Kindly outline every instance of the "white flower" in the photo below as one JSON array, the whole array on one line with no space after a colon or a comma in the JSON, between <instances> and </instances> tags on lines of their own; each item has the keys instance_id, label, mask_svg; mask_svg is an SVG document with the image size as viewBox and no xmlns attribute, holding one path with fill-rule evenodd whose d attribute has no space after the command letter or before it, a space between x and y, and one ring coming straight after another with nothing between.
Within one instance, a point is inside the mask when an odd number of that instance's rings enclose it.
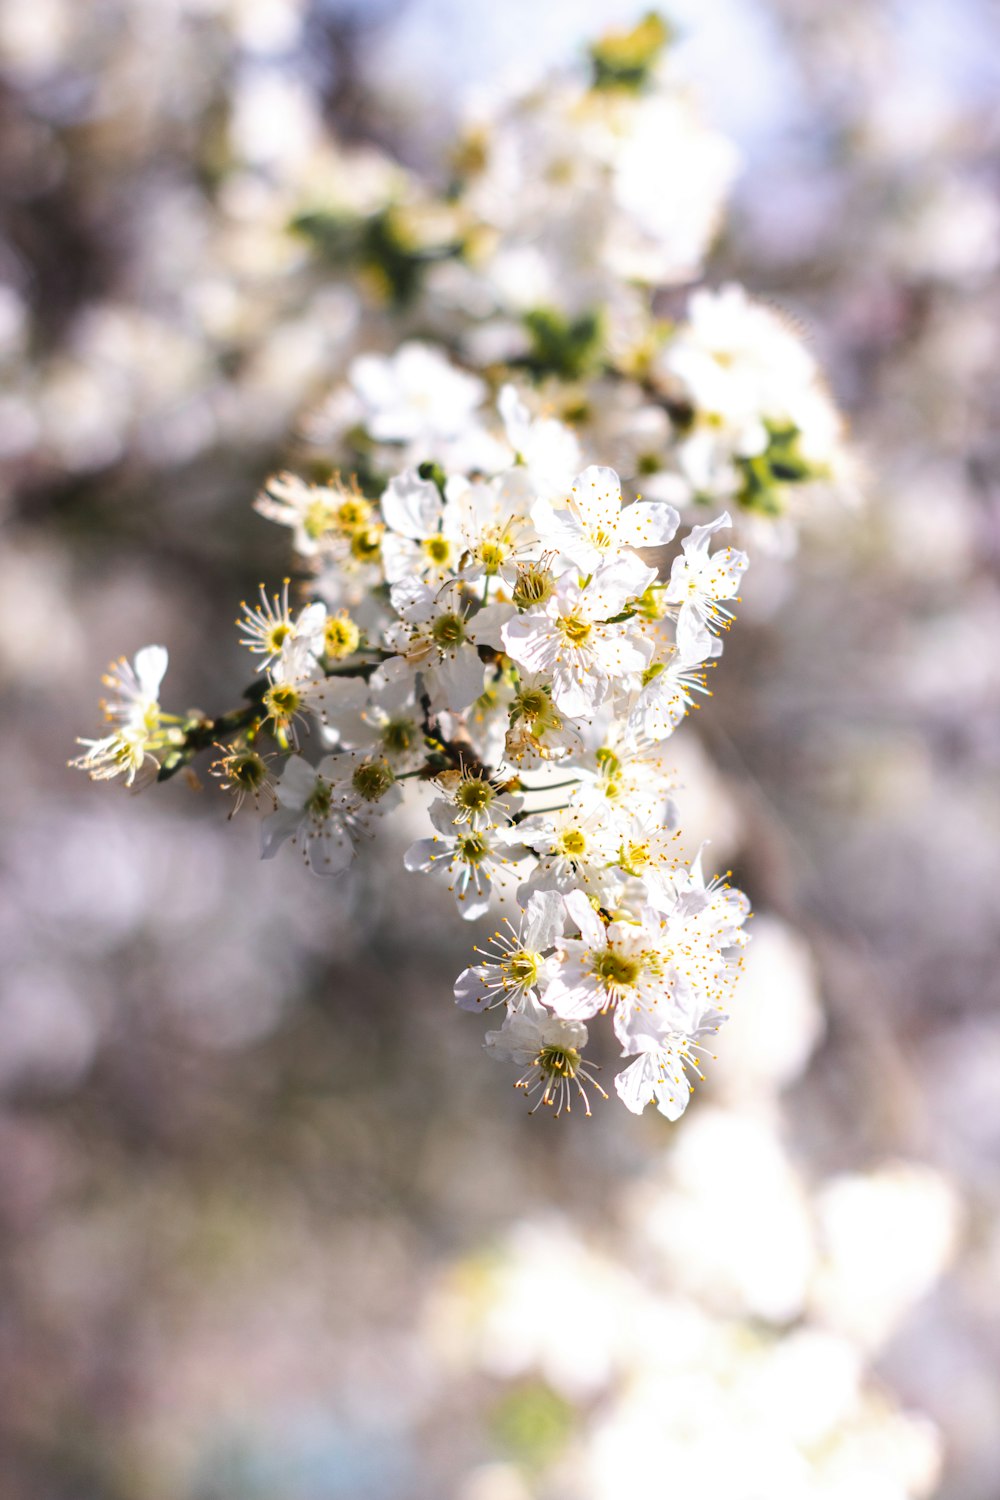
<instances>
[{"instance_id":1,"label":"white flower","mask_svg":"<svg viewBox=\"0 0 1000 1500\"><path fill-rule=\"evenodd\" d=\"M335 798L343 814L349 819L351 827L369 833L378 819L399 806L403 795L393 769L386 758L370 751L356 749L327 757L325 763Z\"/></svg>"},{"instance_id":2,"label":"white flower","mask_svg":"<svg viewBox=\"0 0 1000 1500\"><path fill-rule=\"evenodd\" d=\"M650 905L660 912L675 899L675 883L673 877L678 865L677 854L679 834L667 828L658 817L633 815L623 831L618 854L618 866L624 873L640 883Z\"/></svg>"},{"instance_id":3,"label":"white flower","mask_svg":"<svg viewBox=\"0 0 1000 1500\"><path fill-rule=\"evenodd\" d=\"M580 464L579 444L573 432L561 422L551 418L534 418L515 388L508 384L501 389L497 403L507 436L518 462L522 465L537 491L544 494L565 492L571 485L573 475L579 472Z\"/></svg>"},{"instance_id":4,"label":"white flower","mask_svg":"<svg viewBox=\"0 0 1000 1500\"><path fill-rule=\"evenodd\" d=\"M406 870L447 875L463 918L473 920L483 915L489 910L494 881L508 873L512 865L523 858L526 852L513 831L494 827L474 831L464 824L456 824L453 809L448 802L440 800L431 805L430 819L437 832L432 838L420 840L411 846L404 858Z\"/></svg>"},{"instance_id":5,"label":"white flower","mask_svg":"<svg viewBox=\"0 0 1000 1500\"><path fill-rule=\"evenodd\" d=\"M617 558L623 548L643 548L664 546L672 540L680 520L675 509L664 502L636 502L622 509L620 481L613 469L592 465L579 475L572 485L565 510L556 510L545 497L538 500L532 510L532 518L543 546L550 548L577 565L583 573L593 573L604 562Z\"/></svg>"},{"instance_id":6,"label":"white flower","mask_svg":"<svg viewBox=\"0 0 1000 1500\"><path fill-rule=\"evenodd\" d=\"M749 299L743 287L730 283L717 291L699 290L691 298L687 320L665 347L657 363L657 370L677 382L700 414L710 415L717 430L725 431L733 451L747 457L765 450L768 440L766 420L787 418L789 402L816 380L815 361L797 336L775 311Z\"/></svg>"},{"instance_id":7,"label":"white flower","mask_svg":"<svg viewBox=\"0 0 1000 1500\"><path fill-rule=\"evenodd\" d=\"M706 525L693 527L682 543L683 553L674 560L665 595L666 602L679 606L676 634L678 651L682 663L699 663L712 653L712 636L715 631L727 628L732 617L721 601L734 599L749 561L745 553L727 547L713 554L709 552L710 539L719 529L732 525L728 512Z\"/></svg>"},{"instance_id":8,"label":"white flower","mask_svg":"<svg viewBox=\"0 0 1000 1500\"><path fill-rule=\"evenodd\" d=\"M667 1119L675 1121L685 1112L692 1090L688 1068L700 1078L699 1059L706 1051L703 1039L715 1033L726 1018L714 1010L696 1017L686 1028L669 1031L655 1042L649 1040L632 1063L615 1077L615 1086L620 1098L633 1113L640 1113L651 1100Z\"/></svg>"},{"instance_id":9,"label":"white flower","mask_svg":"<svg viewBox=\"0 0 1000 1500\"><path fill-rule=\"evenodd\" d=\"M589 718L605 700L615 684L626 686L637 679L649 662L653 647L633 620L615 622L614 617L624 612L627 602L643 592L657 575L632 554L600 567L585 588L571 574L562 575L546 603L511 619L501 631L505 649L516 663L550 680L554 706L573 718Z\"/></svg>"},{"instance_id":10,"label":"white flower","mask_svg":"<svg viewBox=\"0 0 1000 1500\"><path fill-rule=\"evenodd\" d=\"M689 100L675 91L658 91L632 100L627 122L616 141L612 189L617 211L609 216L608 262L620 275L661 285L685 282L697 276L739 161L730 140L706 127L697 116Z\"/></svg>"},{"instance_id":11,"label":"white flower","mask_svg":"<svg viewBox=\"0 0 1000 1500\"><path fill-rule=\"evenodd\" d=\"M749 939L745 926L751 908L745 894L730 887L726 875L706 882L700 853L689 870L678 869L662 881L648 888L648 901L662 919L664 944L677 979L677 996L682 997L690 1013L723 1012L729 1003L742 966L742 951Z\"/></svg>"},{"instance_id":12,"label":"white flower","mask_svg":"<svg viewBox=\"0 0 1000 1500\"><path fill-rule=\"evenodd\" d=\"M518 562L537 553L539 540L528 514L536 494L525 470L515 468L504 472L489 481L480 480L471 483L460 476L452 476L446 483L449 516L461 540L462 564L461 575L467 582L499 576L509 584L515 579Z\"/></svg>"},{"instance_id":13,"label":"white flower","mask_svg":"<svg viewBox=\"0 0 1000 1500\"><path fill-rule=\"evenodd\" d=\"M491 778L486 772L465 767L461 770L447 770L435 778L436 784L446 800L453 809L453 821L456 827L466 823L473 832L485 828L509 825L521 808L523 798L504 791L501 781Z\"/></svg>"},{"instance_id":14,"label":"white flower","mask_svg":"<svg viewBox=\"0 0 1000 1500\"><path fill-rule=\"evenodd\" d=\"M671 829L676 826L676 809L670 794L675 784L674 773L663 756L659 744L635 735L616 718L606 729L596 723L584 733L587 739L594 735L597 741L585 764L578 767L580 786L573 794L573 801L582 810L598 810L611 821L620 837L624 837L633 818L638 817Z\"/></svg>"},{"instance_id":15,"label":"white flower","mask_svg":"<svg viewBox=\"0 0 1000 1500\"><path fill-rule=\"evenodd\" d=\"M562 898L557 891L537 891L527 901L522 918L516 927L508 920L503 923L508 931L497 930L488 948L478 949L485 961L464 970L455 982L454 992L457 1005L465 1010L480 1011L506 1002L509 1007L517 1008L528 994L536 997L546 972L545 955L562 934L566 916Z\"/></svg>"},{"instance_id":16,"label":"white flower","mask_svg":"<svg viewBox=\"0 0 1000 1500\"><path fill-rule=\"evenodd\" d=\"M277 658L268 670L269 686L263 694L263 702L272 731L281 744L295 739L298 725L305 722L306 713L310 713L321 721L325 718L327 702L336 704L338 694L344 692L335 679L326 677L314 653L315 637L295 635L285 641Z\"/></svg>"},{"instance_id":17,"label":"white flower","mask_svg":"<svg viewBox=\"0 0 1000 1500\"><path fill-rule=\"evenodd\" d=\"M483 692L485 669L476 645L499 646L502 625L513 611L512 605L489 605L470 618L461 603L459 594L453 589L433 590L418 580L405 578L392 586L391 599L401 621L386 632L386 646L400 653L411 672L420 672L433 707L458 712L468 709Z\"/></svg>"},{"instance_id":18,"label":"white flower","mask_svg":"<svg viewBox=\"0 0 1000 1500\"><path fill-rule=\"evenodd\" d=\"M485 1048L497 1061L511 1061L528 1070L516 1081L515 1087L523 1089L529 1099L538 1094L531 1112L541 1104L553 1108L557 1117L564 1109L570 1113L574 1085L589 1117L591 1112L586 1086L593 1086L603 1097L607 1096L583 1061L582 1052L588 1040L587 1027L578 1021L566 1021L551 1014L528 993L523 998L518 1008L508 1013L500 1030L486 1033Z\"/></svg>"},{"instance_id":19,"label":"white flower","mask_svg":"<svg viewBox=\"0 0 1000 1500\"><path fill-rule=\"evenodd\" d=\"M164 716L159 703L159 688L168 663L168 652L161 645L141 648L131 663L123 657L111 664L102 681L114 694L100 703L105 719L115 726L113 733L97 739L77 739L85 753L69 761L70 766L84 770L95 780L109 780L121 775L129 788L138 781L143 785L152 779L159 768L159 754L180 736L178 743L183 743L183 734L173 728L178 721L171 716Z\"/></svg>"},{"instance_id":20,"label":"white flower","mask_svg":"<svg viewBox=\"0 0 1000 1500\"><path fill-rule=\"evenodd\" d=\"M577 939L563 938L557 948L557 965L553 967L544 1002L564 1019L584 1019L613 1008L615 1032L626 1051L636 1051L636 1038L654 1027L656 1036L669 1024L676 1010L676 976L671 968L669 951L665 948L661 922L650 912L645 921L602 921L584 893L576 890L564 897L568 913L582 935Z\"/></svg>"},{"instance_id":21,"label":"white flower","mask_svg":"<svg viewBox=\"0 0 1000 1500\"><path fill-rule=\"evenodd\" d=\"M314 557L322 551L333 551L342 555L349 550L352 536L372 522L373 506L355 489L338 484L310 485L291 473L281 473L269 479L254 503L254 508L266 518L292 528L294 549L303 557Z\"/></svg>"},{"instance_id":22,"label":"white flower","mask_svg":"<svg viewBox=\"0 0 1000 1500\"><path fill-rule=\"evenodd\" d=\"M288 593L291 580L285 579L280 595L268 597L263 583L259 587L261 603L253 608L244 601L240 604L244 616L236 622L242 633L240 640L253 654L263 656L261 667L266 668L279 658L287 645L294 640L304 640L315 658L322 654L322 637L326 621L326 608L321 602L308 605L295 618L289 604Z\"/></svg>"},{"instance_id":23,"label":"white flower","mask_svg":"<svg viewBox=\"0 0 1000 1500\"><path fill-rule=\"evenodd\" d=\"M408 577L441 580L457 571L462 549L459 539L455 513L452 507L446 507L436 483L421 478L416 470L408 470L391 481L381 497L382 514L387 529L382 538L382 551L386 580L391 584Z\"/></svg>"},{"instance_id":24,"label":"white flower","mask_svg":"<svg viewBox=\"0 0 1000 1500\"><path fill-rule=\"evenodd\" d=\"M363 355L354 360L349 371L350 382L365 407L365 426L376 442L412 442L424 439L453 438L462 434L485 395L484 382L452 365L437 349L422 342L407 342L393 356Z\"/></svg>"},{"instance_id":25,"label":"white flower","mask_svg":"<svg viewBox=\"0 0 1000 1500\"><path fill-rule=\"evenodd\" d=\"M113 690L114 696L102 701L101 706L106 719L114 723L134 729L142 727L154 728L160 716L159 689L168 664L167 648L155 645L142 648L131 663L124 657L112 663L102 681L106 687Z\"/></svg>"},{"instance_id":26,"label":"white flower","mask_svg":"<svg viewBox=\"0 0 1000 1500\"><path fill-rule=\"evenodd\" d=\"M655 742L668 738L680 724L690 708L698 706L692 694L709 694L703 669L700 664L686 663L678 658L663 662L654 662L643 672L642 685L630 708L627 727L633 735ZM720 644L712 637L712 644Z\"/></svg>"},{"instance_id":27,"label":"white flower","mask_svg":"<svg viewBox=\"0 0 1000 1500\"><path fill-rule=\"evenodd\" d=\"M372 754L389 762L397 772L417 769L423 764L426 752L423 730L414 697L412 673L393 671L393 659L373 672L367 684L359 677L330 678L324 706L326 714L322 734L328 742Z\"/></svg>"},{"instance_id":28,"label":"white flower","mask_svg":"<svg viewBox=\"0 0 1000 1500\"><path fill-rule=\"evenodd\" d=\"M526 900L531 891L553 889L561 891L584 890L603 900L612 898L622 883L615 869L619 840L605 807L598 806L589 808L572 802L568 807L547 813L530 815L521 823L519 831L522 841L538 855L537 866L518 894L521 901Z\"/></svg>"},{"instance_id":29,"label":"white flower","mask_svg":"<svg viewBox=\"0 0 1000 1500\"><path fill-rule=\"evenodd\" d=\"M333 875L345 870L353 858L354 848L347 815L336 799L333 786L337 757L327 756L315 767L299 756L291 755L286 763L282 775L275 788L277 807L261 824L262 858L272 859L286 840L301 841L303 858L314 874Z\"/></svg>"}]
</instances>

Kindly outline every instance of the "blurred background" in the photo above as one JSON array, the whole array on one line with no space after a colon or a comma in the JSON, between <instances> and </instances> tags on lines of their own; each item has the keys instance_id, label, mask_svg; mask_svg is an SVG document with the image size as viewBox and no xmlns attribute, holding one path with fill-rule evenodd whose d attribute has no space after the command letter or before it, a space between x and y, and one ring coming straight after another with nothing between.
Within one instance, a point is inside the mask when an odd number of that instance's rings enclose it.
<instances>
[{"instance_id":1,"label":"blurred background","mask_svg":"<svg viewBox=\"0 0 1000 1500\"><path fill-rule=\"evenodd\" d=\"M347 884L318 882L292 857L261 867L253 815L227 822L223 799L175 781L137 799L64 769L76 735L94 733L98 678L108 659L156 640L169 645L174 701L225 708L244 673L231 623L240 598L288 568L284 537L249 509L259 483L284 457L294 420L358 348L358 300L285 226L328 169L331 143L371 144L433 175L464 109L499 89L530 84L642 7L613 0L33 0L0 8L0 447L5 538L0 564L3 831L0 883L0 1493L22 1500L440 1500L627 1500L641 1491L730 1500L995 1498L1000 1489L1000 384L1000 10L992 0L688 0L673 5L678 57L709 118L737 143L743 166L708 279L738 278L792 313L823 361L865 467L862 504L825 510L791 562L765 560L706 709L675 741L687 823L736 874L758 912L742 1007L682 1125L608 1106L595 1119L531 1120L450 995L469 942L443 892L413 890L390 853Z\"/></svg>"}]
</instances>

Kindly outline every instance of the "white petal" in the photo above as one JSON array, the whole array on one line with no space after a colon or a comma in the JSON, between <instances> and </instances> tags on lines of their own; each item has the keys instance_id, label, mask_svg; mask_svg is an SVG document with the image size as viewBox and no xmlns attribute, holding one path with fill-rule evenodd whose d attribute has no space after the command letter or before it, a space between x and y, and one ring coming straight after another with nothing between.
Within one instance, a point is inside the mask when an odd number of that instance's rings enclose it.
<instances>
[{"instance_id":1,"label":"white petal","mask_svg":"<svg viewBox=\"0 0 1000 1500\"><path fill-rule=\"evenodd\" d=\"M644 548L666 545L673 539L679 524L679 513L670 505L662 502L637 502L623 509L618 532L619 541L624 546Z\"/></svg>"},{"instance_id":2,"label":"white petal","mask_svg":"<svg viewBox=\"0 0 1000 1500\"><path fill-rule=\"evenodd\" d=\"M491 969L495 971L496 966L477 965L464 970L457 978L454 985L455 1003L464 1010L478 1012L488 1007L491 1001L497 999L497 994L486 986L485 979Z\"/></svg>"},{"instance_id":3,"label":"white petal","mask_svg":"<svg viewBox=\"0 0 1000 1500\"><path fill-rule=\"evenodd\" d=\"M273 858L286 840L296 833L302 821L301 813L291 808L280 808L261 821L261 858L266 859Z\"/></svg>"},{"instance_id":4,"label":"white petal","mask_svg":"<svg viewBox=\"0 0 1000 1500\"><path fill-rule=\"evenodd\" d=\"M570 892L563 898L567 914L580 932L584 943L591 949L603 949L606 945L605 928L589 899L581 889Z\"/></svg>"},{"instance_id":5,"label":"white petal","mask_svg":"<svg viewBox=\"0 0 1000 1500\"><path fill-rule=\"evenodd\" d=\"M440 840L431 838L416 841L407 851L403 861L406 871L427 873L434 869L434 861L440 858L445 851Z\"/></svg>"},{"instance_id":6,"label":"white petal","mask_svg":"<svg viewBox=\"0 0 1000 1500\"><path fill-rule=\"evenodd\" d=\"M484 691L485 667L474 646L463 642L452 657L445 657L434 669L435 689L433 695L436 707L446 707L454 712L460 712L468 708Z\"/></svg>"},{"instance_id":7,"label":"white petal","mask_svg":"<svg viewBox=\"0 0 1000 1500\"><path fill-rule=\"evenodd\" d=\"M391 529L405 537L420 541L436 533L443 511L443 504L437 487L432 481L422 479L416 470L409 470L391 480L381 498L381 507L384 520Z\"/></svg>"},{"instance_id":8,"label":"white petal","mask_svg":"<svg viewBox=\"0 0 1000 1500\"><path fill-rule=\"evenodd\" d=\"M615 1077L615 1088L626 1107L634 1113L641 1114L652 1096L652 1081L649 1075L649 1061L647 1055L641 1055Z\"/></svg>"},{"instance_id":9,"label":"white petal","mask_svg":"<svg viewBox=\"0 0 1000 1500\"><path fill-rule=\"evenodd\" d=\"M529 899L525 911L525 924L523 930L523 940L526 947L542 953L553 945L563 932L567 915L563 899L559 891L535 891Z\"/></svg>"}]
</instances>

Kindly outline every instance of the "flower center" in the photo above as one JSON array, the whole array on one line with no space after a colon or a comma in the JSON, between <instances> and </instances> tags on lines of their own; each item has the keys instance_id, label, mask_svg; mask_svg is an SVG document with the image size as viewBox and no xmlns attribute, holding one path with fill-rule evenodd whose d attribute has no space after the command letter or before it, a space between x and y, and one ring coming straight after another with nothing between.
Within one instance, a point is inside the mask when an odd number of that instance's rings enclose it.
<instances>
[{"instance_id":1,"label":"flower center","mask_svg":"<svg viewBox=\"0 0 1000 1500\"><path fill-rule=\"evenodd\" d=\"M492 786L486 781L479 777L464 779L460 784L455 795L457 805L471 812L481 811L487 808L493 801L496 794Z\"/></svg>"},{"instance_id":2,"label":"flower center","mask_svg":"<svg viewBox=\"0 0 1000 1500\"><path fill-rule=\"evenodd\" d=\"M536 719L545 713L549 702L547 694L540 688L530 688L522 691L518 696L518 703L524 717L531 721Z\"/></svg>"},{"instance_id":3,"label":"flower center","mask_svg":"<svg viewBox=\"0 0 1000 1500\"><path fill-rule=\"evenodd\" d=\"M571 858L580 857L586 850L586 837L578 828L570 828L563 831L559 839L559 847L562 853Z\"/></svg>"},{"instance_id":4,"label":"flower center","mask_svg":"<svg viewBox=\"0 0 1000 1500\"><path fill-rule=\"evenodd\" d=\"M412 720L406 719L389 720L383 727L381 733L382 742L386 750L392 753L402 753L410 749L414 742L416 726Z\"/></svg>"},{"instance_id":5,"label":"flower center","mask_svg":"<svg viewBox=\"0 0 1000 1500\"><path fill-rule=\"evenodd\" d=\"M487 573L492 575L496 573L509 554L509 549L499 538L490 540L483 540L478 549L479 559Z\"/></svg>"},{"instance_id":6,"label":"flower center","mask_svg":"<svg viewBox=\"0 0 1000 1500\"><path fill-rule=\"evenodd\" d=\"M553 576L550 571L534 565L520 569L512 592L513 603L521 610L543 603L551 596L554 586Z\"/></svg>"},{"instance_id":7,"label":"flower center","mask_svg":"<svg viewBox=\"0 0 1000 1500\"><path fill-rule=\"evenodd\" d=\"M323 820L329 816L332 805L332 789L329 783L319 779L304 805L306 809L316 820Z\"/></svg>"},{"instance_id":8,"label":"flower center","mask_svg":"<svg viewBox=\"0 0 1000 1500\"><path fill-rule=\"evenodd\" d=\"M227 757L224 763L226 775L236 785L248 791L257 791L267 779L267 767L261 756L254 751L246 750Z\"/></svg>"},{"instance_id":9,"label":"flower center","mask_svg":"<svg viewBox=\"0 0 1000 1500\"><path fill-rule=\"evenodd\" d=\"M342 531L349 532L368 525L371 515L371 504L359 496L343 501L337 511L337 522Z\"/></svg>"},{"instance_id":10,"label":"flower center","mask_svg":"<svg viewBox=\"0 0 1000 1500\"><path fill-rule=\"evenodd\" d=\"M451 560L453 549L453 545L449 539L441 535L435 535L422 542L422 549L436 567L446 566Z\"/></svg>"},{"instance_id":11,"label":"flower center","mask_svg":"<svg viewBox=\"0 0 1000 1500\"><path fill-rule=\"evenodd\" d=\"M295 714L301 704L301 695L293 685L285 683L278 683L272 685L264 695L264 702L271 714L277 718L286 718Z\"/></svg>"},{"instance_id":12,"label":"flower center","mask_svg":"<svg viewBox=\"0 0 1000 1500\"><path fill-rule=\"evenodd\" d=\"M580 646L586 642L592 632L592 624L579 615L571 614L559 618L558 627L569 643L575 646Z\"/></svg>"},{"instance_id":13,"label":"flower center","mask_svg":"<svg viewBox=\"0 0 1000 1500\"><path fill-rule=\"evenodd\" d=\"M628 873L637 874L651 863L652 856L648 843L625 843L622 848L620 858L620 865Z\"/></svg>"},{"instance_id":14,"label":"flower center","mask_svg":"<svg viewBox=\"0 0 1000 1500\"><path fill-rule=\"evenodd\" d=\"M483 861L488 853L488 847L484 838L477 834L471 834L460 838L457 842L457 849L462 859L469 864L477 865Z\"/></svg>"},{"instance_id":15,"label":"flower center","mask_svg":"<svg viewBox=\"0 0 1000 1500\"><path fill-rule=\"evenodd\" d=\"M278 652L284 643L292 633L290 624L285 621L280 621L269 629L266 638L266 643L269 651Z\"/></svg>"},{"instance_id":16,"label":"flower center","mask_svg":"<svg viewBox=\"0 0 1000 1500\"><path fill-rule=\"evenodd\" d=\"M369 802L375 802L381 799L396 780L393 771L385 761L364 761L355 770L352 777L352 786L362 799Z\"/></svg>"},{"instance_id":17,"label":"flower center","mask_svg":"<svg viewBox=\"0 0 1000 1500\"><path fill-rule=\"evenodd\" d=\"M326 654L333 659L340 659L350 656L357 650L360 643L360 630L345 611L328 619L324 631L324 646Z\"/></svg>"},{"instance_id":18,"label":"flower center","mask_svg":"<svg viewBox=\"0 0 1000 1500\"><path fill-rule=\"evenodd\" d=\"M638 979L642 965L638 959L626 956L609 948L592 955L592 968L595 975L609 991L633 987Z\"/></svg>"},{"instance_id":19,"label":"flower center","mask_svg":"<svg viewBox=\"0 0 1000 1500\"><path fill-rule=\"evenodd\" d=\"M503 965L503 971L514 985L526 987L532 987L536 984L542 959L540 954L527 950L518 950L510 955Z\"/></svg>"},{"instance_id":20,"label":"flower center","mask_svg":"<svg viewBox=\"0 0 1000 1500\"><path fill-rule=\"evenodd\" d=\"M381 543L381 528L374 526L357 528L351 536L350 551L352 557L359 561L368 562L378 557Z\"/></svg>"},{"instance_id":21,"label":"flower center","mask_svg":"<svg viewBox=\"0 0 1000 1500\"><path fill-rule=\"evenodd\" d=\"M549 1080L562 1078L571 1079L576 1075L581 1063L581 1054L576 1048L554 1045L541 1048L535 1059L535 1065Z\"/></svg>"},{"instance_id":22,"label":"flower center","mask_svg":"<svg viewBox=\"0 0 1000 1500\"><path fill-rule=\"evenodd\" d=\"M432 638L440 649L446 650L462 643L465 639L465 623L463 617L455 613L445 613L438 617L433 624L431 631Z\"/></svg>"}]
</instances>

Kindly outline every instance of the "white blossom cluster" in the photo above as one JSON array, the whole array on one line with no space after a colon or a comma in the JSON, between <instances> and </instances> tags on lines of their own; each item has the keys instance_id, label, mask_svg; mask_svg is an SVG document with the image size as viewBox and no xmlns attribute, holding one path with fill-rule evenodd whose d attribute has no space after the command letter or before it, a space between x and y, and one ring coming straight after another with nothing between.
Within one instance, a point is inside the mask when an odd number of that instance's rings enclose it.
<instances>
[{"instance_id":1,"label":"white blossom cluster","mask_svg":"<svg viewBox=\"0 0 1000 1500\"><path fill-rule=\"evenodd\" d=\"M346 471L386 475L398 458L491 468L499 462L484 433L499 375L531 374L531 414L565 423L579 464L609 463L620 475L624 491L711 513L722 506L742 512L759 540L787 551L802 498L821 484L845 492L852 484L840 419L809 348L789 319L734 285L679 292L699 276L737 164L731 143L704 124L675 70L664 25L651 16L631 32L606 37L591 49L589 68L572 69L468 122L446 191L367 155L339 175L340 193L303 212L297 221L323 257L370 297L374 285L390 310L388 350L356 357L303 425L317 452Z\"/></svg>"},{"instance_id":2,"label":"white blossom cluster","mask_svg":"<svg viewBox=\"0 0 1000 1500\"><path fill-rule=\"evenodd\" d=\"M212 768L235 798L274 801L262 827L265 858L293 840L317 875L338 875L411 787L428 789L430 830L405 855L406 868L446 880L465 918L501 917L500 927L455 984L461 1008L497 1011L487 1050L520 1066L519 1087L557 1112L601 1089L586 1053L589 1021L604 1014L626 1064L615 1085L628 1108L681 1115L709 1040L724 1018L745 941L746 898L677 858L677 818L664 744L706 688L749 559L719 536L742 511L772 527L793 487L836 471L840 423L806 347L786 323L735 285L695 292L677 322L660 317L655 294L698 273L733 166L729 147L699 122L662 53L667 30L653 17L591 49L589 68L501 108L465 135L445 194L366 156L337 207L302 215L298 224L363 296L382 299L370 346L355 355L304 424L303 473L276 474L255 501L260 514L288 528L308 583L301 603L288 589L242 608L242 638L260 669L242 707L217 718L163 715L157 699L166 653L156 646L111 671L110 734L86 745L77 763L97 777L168 777L215 744L223 751ZM323 753L303 755L310 727ZM694 522L681 539L679 507Z\"/></svg>"},{"instance_id":3,"label":"white blossom cluster","mask_svg":"<svg viewBox=\"0 0 1000 1500\"><path fill-rule=\"evenodd\" d=\"M621 1098L638 1113L651 1099L669 1119L682 1114L706 1039L719 1027L745 941L746 898L676 859L671 778L662 747L705 687L748 558L730 546L712 547L728 515L688 531L667 572L662 563L679 527L678 513L662 500L624 504L614 470L590 465L561 489L551 483L551 454L567 451L571 434L550 421L539 434L511 386L500 396L510 463L492 476L447 474L436 464L402 471L375 502L340 481L314 486L287 474L274 479L257 502L262 512L289 526L314 571L312 598L297 608L284 591L242 611L243 642L264 668L247 709L211 723L162 714L157 696L167 652L152 646L109 674L111 734L87 745L78 763L98 778L170 773L211 735L237 730L216 768L237 796L273 791L274 809L262 824L264 858L292 839L317 875L339 874L414 780L431 790L429 834L406 853L406 868L443 877L468 920L506 909L502 927L455 984L456 1001L465 1010L498 1010L502 1024L486 1036L490 1054L521 1065L520 1087L558 1110L598 1085L584 1057L590 1019L607 1012L627 1066L615 1082ZM314 762L299 752L311 724L329 753Z\"/></svg>"}]
</instances>

